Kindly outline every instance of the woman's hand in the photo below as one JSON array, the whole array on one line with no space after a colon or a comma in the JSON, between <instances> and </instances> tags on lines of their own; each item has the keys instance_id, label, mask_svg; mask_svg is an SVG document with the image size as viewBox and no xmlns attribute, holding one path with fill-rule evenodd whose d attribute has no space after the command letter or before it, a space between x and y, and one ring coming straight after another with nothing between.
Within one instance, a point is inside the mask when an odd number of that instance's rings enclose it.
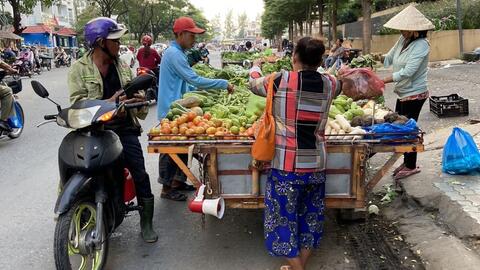
<instances>
[{"instance_id":1,"label":"woman's hand","mask_svg":"<svg viewBox=\"0 0 480 270\"><path fill-rule=\"evenodd\" d=\"M390 83L393 82L393 76L391 75L386 77L383 79L384 84L385 83L386 85L386 83Z\"/></svg>"},{"instance_id":2,"label":"woman's hand","mask_svg":"<svg viewBox=\"0 0 480 270\"><path fill-rule=\"evenodd\" d=\"M227 90L229 94L232 94L234 91L234 85L233 85L229 83L227 87Z\"/></svg>"}]
</instances>

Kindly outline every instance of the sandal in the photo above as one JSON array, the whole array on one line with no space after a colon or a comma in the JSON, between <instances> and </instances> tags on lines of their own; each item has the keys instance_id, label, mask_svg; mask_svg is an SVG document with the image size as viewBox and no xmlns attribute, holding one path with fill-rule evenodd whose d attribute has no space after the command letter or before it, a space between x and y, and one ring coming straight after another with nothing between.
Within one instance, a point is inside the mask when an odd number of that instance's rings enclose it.
<instances>
[{"instance_id":1,"label":"sandal","mask_svg":"<svg viewBox=\"0 0 480 270\"><path fill-rule=\"evenodd\" d=\"M186 195L181 193L176 190L173 189L167 192L163 192L162 190L161 197L162 198L167 199L175 201L186 201L187 197Z\"/></svg>"},{"instance_id":2,"label":"sandal","mask_svg":"<svg viewBox=\"0 0 480 270\"><path fill-rule=\"evenodd\" d=\"M403 163L393 171L393 175L394 177L397 173L405 168L405 164Z\"/></svg>"},{"instance_id":3,"label":"sandal","mask_svg":"<svg viewBox=\"0 0 480 270\"><path fill-rule=\"evenodd\" d=\"M181 191L194 191L197 189L192 185L187 184L184 182L180 182L174 181L179 184L177 185L179 186L172 186L173 191L174 190Z\"/></svg>"},{"instance_id":4,"label":"sandal","mask_svg":"<svg viewBox=\"0 0 480 270\"><path fill-rule=\"evenodd\" d=\"M405 167L401 170L394 176L394 180L399 180L410 176L414 174L420 173L421 171L418 167L414 169L409 169Z\"/></svg>"}]
</instances>

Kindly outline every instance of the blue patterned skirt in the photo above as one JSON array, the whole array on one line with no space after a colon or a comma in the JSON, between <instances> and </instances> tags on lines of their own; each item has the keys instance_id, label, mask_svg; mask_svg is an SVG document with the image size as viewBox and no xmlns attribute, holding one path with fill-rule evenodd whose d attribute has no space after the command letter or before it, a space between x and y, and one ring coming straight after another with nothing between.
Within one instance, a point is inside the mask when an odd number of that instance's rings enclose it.
<instances>
[{"instance_id":1,"label":"blue patterned skirt","mask_svg":"<svg viewBox=\"0 0 480 270\"><path fill-rule=\"evenodd\" d=\"M265 203L264 230L265 244L270 254L274 256L280 256L292 258L299 256L301 248L317 248L322 237L323 233L325 202L325 185L326 175L325 171L312 173L297 173L281 171L272 168L266 184Z\"/></svg>"}]
</instances>

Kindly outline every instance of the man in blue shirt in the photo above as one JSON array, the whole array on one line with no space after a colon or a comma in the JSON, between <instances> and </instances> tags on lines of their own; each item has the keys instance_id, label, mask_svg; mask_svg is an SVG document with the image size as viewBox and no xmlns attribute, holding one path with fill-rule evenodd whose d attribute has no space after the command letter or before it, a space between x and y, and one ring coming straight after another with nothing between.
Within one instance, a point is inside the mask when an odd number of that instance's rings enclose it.
<instances>
[{"instance_id":1,"label":"man in blue shirt","mask_svg":"<svg viewBox=\"0 0 480 270\"><path fill-rule=\"evenodd\" d=\"M225 80L219 79L209 79L198 76L191 68L187 60L185 51L192 48L195 42L196 34L202 34L206 31L197 27L192 19L188 17L181 17L174 21L173 31L175 36L175 40L171 42L170 47L165 50L160 66L159 85L157 108L157 114L159 121L165 117L169 110L172 102L181 98L184 93L196 89L226 89L231 93L235 88ZM188 197L184 194L179 192L179 190L189 191L194 190L194 187L185 183L186 177L174 162L168 155L161 154L159 160L159 181L163 186L161 197L164 198L179 201L184 201ZM186 162L186 155L178 155Z\"/></svg>"}]
</instances>

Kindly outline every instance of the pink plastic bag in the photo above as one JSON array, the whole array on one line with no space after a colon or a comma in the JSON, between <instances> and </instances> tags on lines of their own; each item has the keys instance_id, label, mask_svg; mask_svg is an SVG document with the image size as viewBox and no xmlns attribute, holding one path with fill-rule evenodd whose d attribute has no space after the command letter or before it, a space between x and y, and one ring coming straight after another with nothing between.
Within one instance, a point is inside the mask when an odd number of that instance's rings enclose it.
<instances>
[{"instance_id":1,"label":"pink plastic bag","mask_svg":"<svg viewBox=\"0 0 480 270\"><path fill-rule=\"evenodd\" d=\"M343 94L353 99L354 100L375 98L382 95L385 89L385 85L383 81L371 70L367 68L350 68L347 66L342 66L338 72L338 76L342 81L342 88Z\"/></svg>"}]
</instances>

